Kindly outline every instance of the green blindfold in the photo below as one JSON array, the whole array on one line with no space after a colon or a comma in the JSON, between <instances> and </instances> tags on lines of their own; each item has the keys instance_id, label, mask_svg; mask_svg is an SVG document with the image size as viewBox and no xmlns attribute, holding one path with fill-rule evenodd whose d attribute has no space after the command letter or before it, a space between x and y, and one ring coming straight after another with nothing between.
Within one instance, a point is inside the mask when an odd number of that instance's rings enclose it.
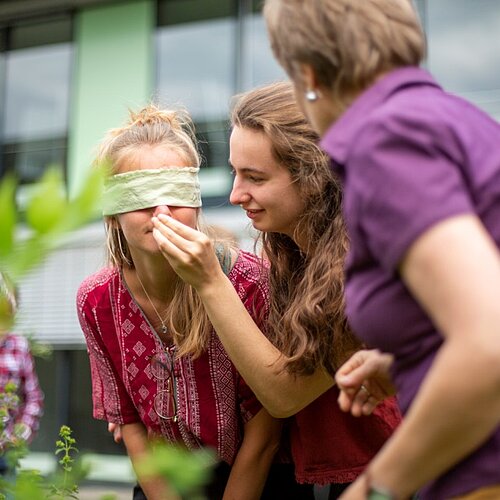
<instances>
[{"instance_id":1,"label":"green blindfold","mask_svg":"<svg viewBox=\"0 0 500 500\"><path fill-rule=\"evenodd\" d=\"M201 195L198 175L199 167L166 167L168 168L136 170L107 177L104 184L103 203L103 215L108 216L163 205L187 207L201 207Z\"/></svg>"}]
</instances>

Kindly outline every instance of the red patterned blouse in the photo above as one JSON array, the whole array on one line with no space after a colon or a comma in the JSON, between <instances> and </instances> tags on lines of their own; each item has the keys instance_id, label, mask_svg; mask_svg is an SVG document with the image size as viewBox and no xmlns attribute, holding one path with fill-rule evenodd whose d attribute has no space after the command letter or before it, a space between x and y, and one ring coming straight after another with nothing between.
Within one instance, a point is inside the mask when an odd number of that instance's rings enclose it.
<instances>
[{"instance_id":1,"label":"red patterned blouse","mask_svg":"<svg viewBox=\"0 0 500 500\"><path fill-rule=\"evenodd\" d=\"M177 420L161 418L157 400L164 398L172 388L167 377L160 377L150 362L155 354L171 352L172 348L163 344L127 288L119 270L106 268L87 278L80 286L77 297L77 306L80 323L86 339L91 368L94 418L122 424L142 422L151 435L159 435L171 442L183 442L189 449L202 445L214 448L221 459L229 464L233 463L242 438L242 426L261 409L261 405L234 367L217 336L213 331L207 351L195 360L187 356L171 361L173 365ZM245 306L260 327L269 305L268 286L260 259L247 252L240 251L237 261L228 276Z\"/></svg>"}]
</instances>

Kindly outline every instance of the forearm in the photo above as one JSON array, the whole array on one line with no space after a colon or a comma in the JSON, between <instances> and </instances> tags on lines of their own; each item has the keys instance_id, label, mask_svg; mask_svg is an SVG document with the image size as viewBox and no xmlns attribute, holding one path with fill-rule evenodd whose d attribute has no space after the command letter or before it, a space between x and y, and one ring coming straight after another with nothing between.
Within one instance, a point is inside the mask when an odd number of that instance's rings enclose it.
<instances>
[{"instance_id":1,"label":"forearm","mask_svg":"<svg viewBox=\"0 0 500 500\"><path fill-rule=\"evenodd\" d=\"M198 291L211 321L229 356L245 380L268 411L276 417L286 417L292 415L304 407L332 386L334 382L326 373L319 371L310 376L295 376L282 369L287 359L262 333L248 313L229 280L223 274L217 280Z\"/></svg>"},{"instance_id":2,"label":"forearm","mask_svg":"<svg viewBox=\"0 0 500 500\"><path fill-rule=\"evenodd\" d=\"M223 500L258 500L261 496L269 471L272 462L279 447L282 427L282 421L271 417L266 410L262 409L252 420L245 425L244 437L232 468L224 494Z\"/></svg>"},{"instance_id":3,"label":"forearm","mask_svg":"<svg viewBox=\"0 0 500 500\"><path fill-rule=\"evenodd\" d=\"M274 453L265 453L260 456L238 456L232 468L224 493L223 500L258 500L261 496L269 471L273 459Z\"/></svg>"},{"instance_id":4,"label":"forearm","mask_svg":"<svg viewBox=\"0 0 500 500\"><path fill-rule=\"evenodd\" d=\"M149 444L146 430L141 422L140 423L128 424L122 426L122 433L123 441L126 447L128 455L136 472L138 463L147 455L149 448ZM160 477L144 477L138 475L139 482L148 500L174 500L179 498L178 495L171 491L164 479Z\"/></svg>"},{"instance_id":5,"label":"forearm","mask_svg":"<svg viewBox=\"0 0 500 500\"><path fill-rule=\"evenodd\" d=\"M403 422L386 446L371 463L368 473L375 484L386 487L405 498L442 473L478 447L498 425L500 420L500 387L498 362L494 354L475 345L468 345L462 340L458 342L449 341L444 344Z\"/></svg>"}]
</instances>

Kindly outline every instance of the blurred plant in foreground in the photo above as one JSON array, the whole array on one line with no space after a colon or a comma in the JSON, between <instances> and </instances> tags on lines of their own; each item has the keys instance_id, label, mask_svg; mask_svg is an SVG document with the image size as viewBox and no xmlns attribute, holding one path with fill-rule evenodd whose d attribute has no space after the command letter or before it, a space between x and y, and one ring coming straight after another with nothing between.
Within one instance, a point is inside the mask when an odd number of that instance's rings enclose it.
<instances>
[{"instance_id":1,"label":"blurred plant in foreground","mask_svg":"<svg viewBox=\"0 0 500 500\"><path fill-rule=\"evenodd\" d=\"M213 468L216 463L215 453L208 449L188 450L182 447L168 444L162 441L153 443L149 452L137 465L138 476L145 479L156 476L160 476L166 479L169 485L183 498L194 500L204 500L205 496L201 492L203 487L211 478L213 474Z\"/></svg>"},{"instance_id":2,"label":"blurred plant in foreground","mask_svg":"<svg viewBox=\"0 0 500 500\"><path fill-rule=\"evenodd\" d=\"M73 199L67 199L63 180L60 171L56 169L49 169L34 187L26 206L27 234L21 235L18 213L15 202L16 182L13 176L4 177L0 185L0 271L5 272L14 283L21 277L42 261L49 251L60 245L64 237L68 232L76 229L97 216L99 212L102 183L106 168L92 170L81 189Z\"/></svg>"}]
</instances>

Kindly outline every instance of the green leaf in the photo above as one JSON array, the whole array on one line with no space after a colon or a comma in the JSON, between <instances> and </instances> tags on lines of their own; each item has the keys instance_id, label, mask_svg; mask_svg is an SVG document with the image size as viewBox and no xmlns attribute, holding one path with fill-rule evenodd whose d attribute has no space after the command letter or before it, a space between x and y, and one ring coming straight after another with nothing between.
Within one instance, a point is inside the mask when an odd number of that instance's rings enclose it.
<instances>
[{"instance_id":1,"label":"green leaf","mask_svg":"<svg viewBox=\"0 0 500 500\"><path fill-rule=\"evenodd\" d=\"M0 268L0 332L9 331L14 324L17 306L16 305L16 294L15 287L10 276ZM7 382L4 387L2 393L14 392L16 388L14 383L14 389L9 389L11 386L11 382Z\"/></svg>"},{"instance_id":2,"label":"green leaf","mask_svg":"<svg viewBox=\"0 0 500 500\"><path fill-rule=\"evenodd\" d=\"M104 177L107 172L107 167L103 166L91 170L84 182L81 189L74 198L70 200L70 208L69 212L72 219L71 226L77 226L95 217L100 216L102 194Z\"/></svg>"},{"instance_id":3,"label":"green leaf","mask_svg":"<svg viewBox=\"0 0 500 500\"><path fill-rule=\"evenodd\" d=\"M41 234L47 233L55 228L64 219L68 203L65 196L64 184L60 170L53 168L47 170L41 180L36 186L26 209L26 218L29 225L36 231Z\"/></svg>"},{"instance_id":4,"label":"green leaf","mask_svg":"<svg viewBox=\"0 0 500 500\"><path fill-rule=\"evenodd\" d=\"M18 475L13 490L13 497L17 500L44 500L46 496L43 486L43 481L38 471L25 471L21 470Z\"/></svg>"},{"instance_id":5,"label":"green leaf","mask_svg":"<svg viewBox=\"0 0 500 500\"><path fill-rule=\"evenodd\" d=\"M7 176L2 181L0 185L0 257L7 255L12 249L14 238L14 231L17 217L16 216L15 198L16 182L13 176Z\"/></svg>"},{"instance_id":6,"label":"green leaf","mask_svg":"<svg viewBox=\"0 0 500 500\"><path fill-rule=\"evenodd\" d=\"M20 277L24 275L34 267L42 262L49 250L53 248L57 242L57 238L51 238L43 237L43 235L36 234L28 239L15 244L12 252L5 260L5 267L8 271L14 282L18 281Z\"/></svg>"},{"instance_id":7,"label":"green leaf","mask_svg":"<svg viewBox=\"0 0 500 500\"><path fill-rule=\"evenodd\" d=\"M147 477L153 475L158 475L162 476L181 494L189 495L197 491L200 487L208 482L213 473L213 467L216 462L214 453L207 449L202 449L194 451L190 451L173 445L161 443L157 443L147 455L136 464L136 469L140 477Z\"/></svg>"}]
</instances>

